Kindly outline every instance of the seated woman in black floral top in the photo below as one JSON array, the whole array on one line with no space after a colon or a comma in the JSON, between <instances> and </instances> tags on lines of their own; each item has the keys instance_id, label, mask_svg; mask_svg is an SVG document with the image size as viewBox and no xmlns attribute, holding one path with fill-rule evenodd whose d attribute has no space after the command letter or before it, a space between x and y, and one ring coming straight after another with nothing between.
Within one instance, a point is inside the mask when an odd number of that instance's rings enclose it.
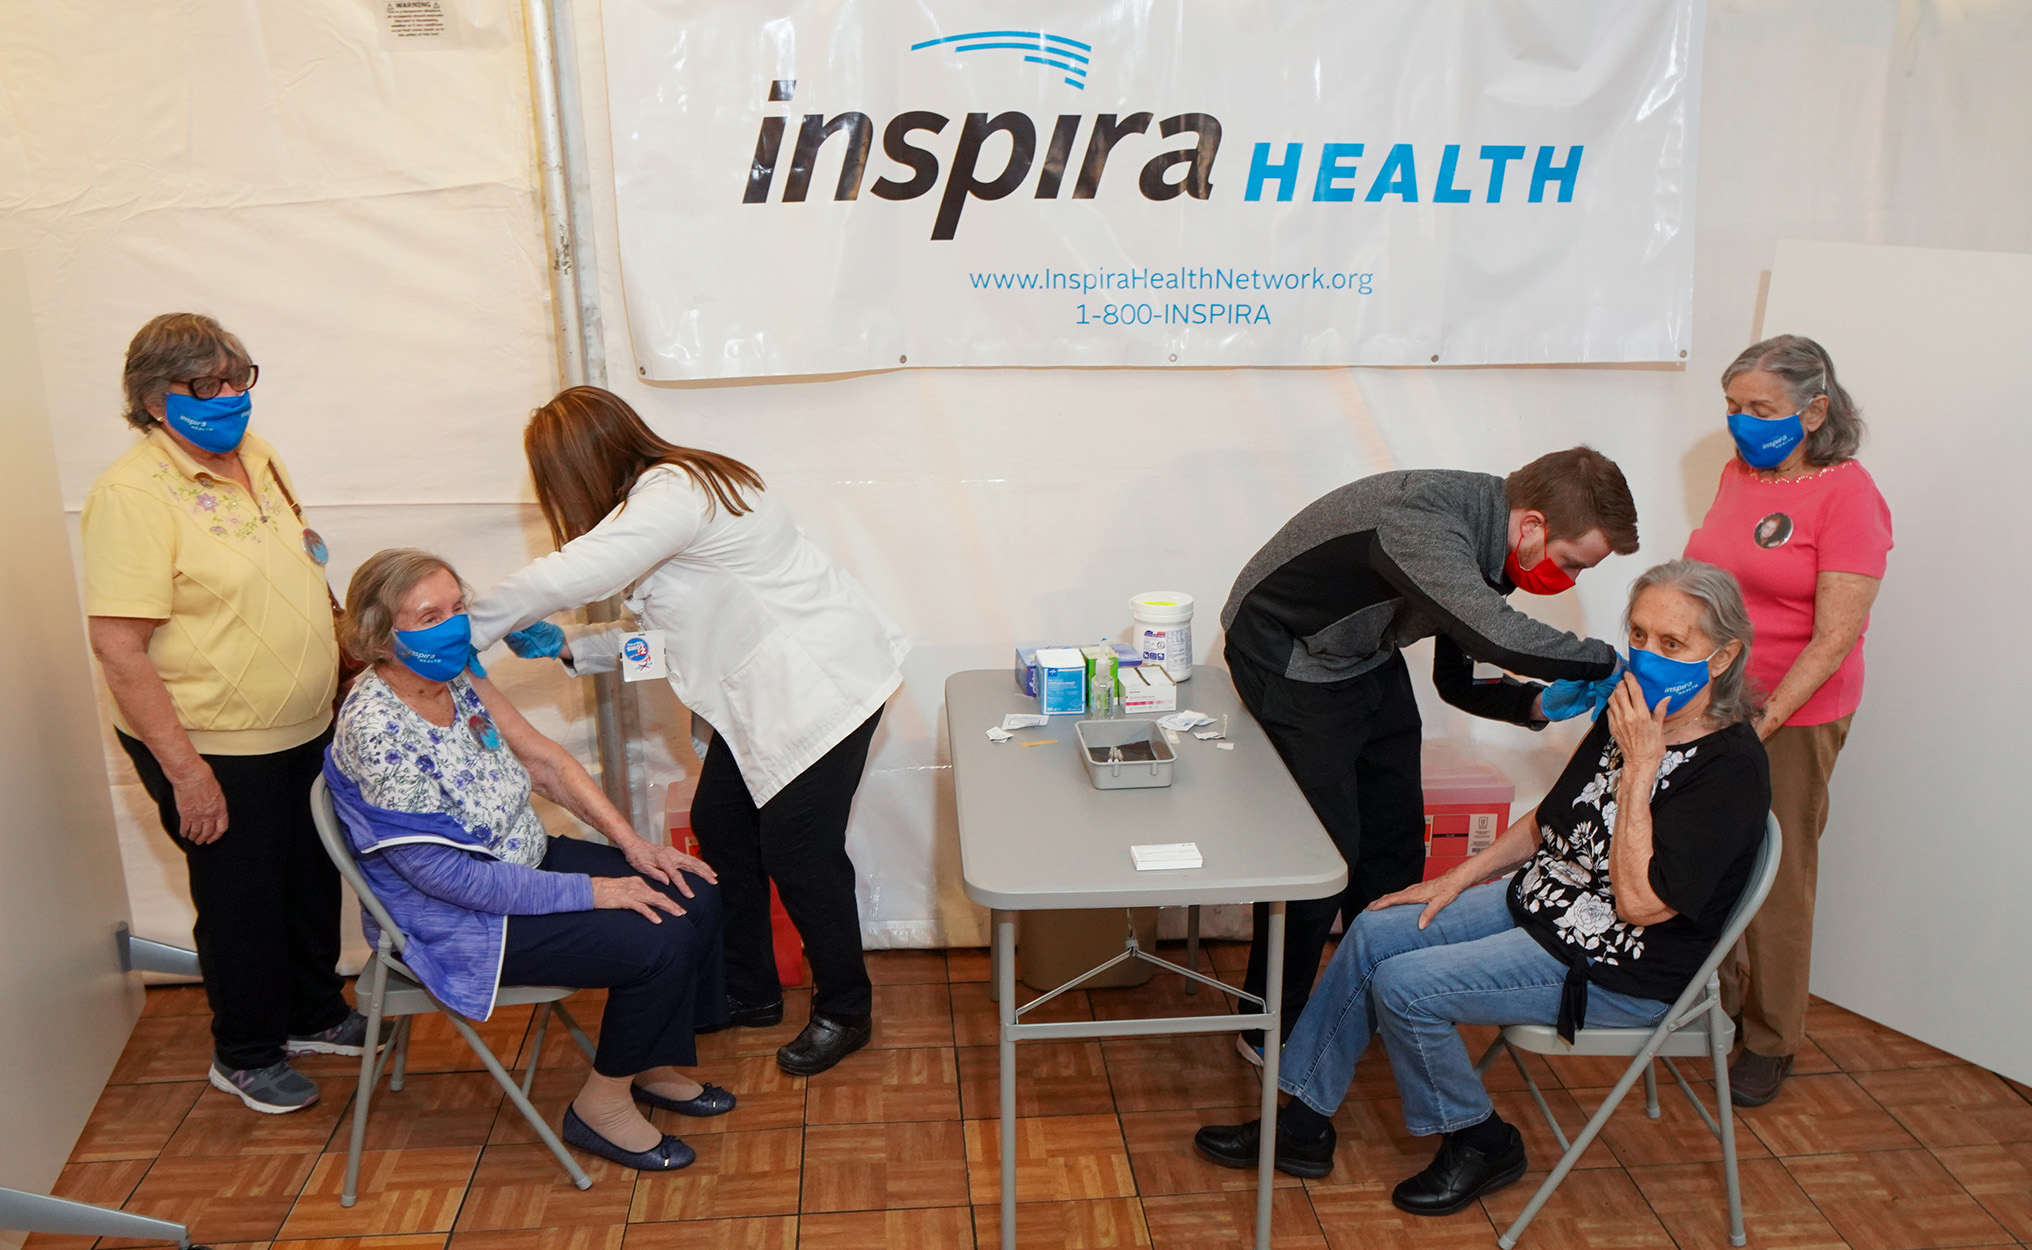
<instances>
[{"instance_id":1,"label":"seated woman in black floral top","mask_svg":"<svg viewBox=\"0 0 2032 1250\"><path fill-rule=\"evenodd\" d=\"M1520 1134L1495 1114L1456 1025L1557 1024L1566 1037L1574 1027L1645 1027L1659 1022L1712 949L1749 878L1770 803L1767 758L1751 723L1757 702L1744 683L1751 629L1736 580L1715 566L1679 559L1649 570L1634 583L1626 615L1632 669L1609 694L1606 708L1544 799L1480 854L1436 879L1382 898L1355 919L1284 1047L1281 1088L1292 1096L1278 1117L1277 1167L1313 1178L1331 1171L1335 1136L1331 1122L1373 1033L1382 1033L1411 1133L1447 1135L1432 1163L1393 1192L1397 1207L1417 1214L1446 1215L1523 1176L1527 1165ZM1195 1140L1201 1154L1218 1164L1254 1168L1261 1122L1201 1128Z\"/></svg>"}]
</instances>

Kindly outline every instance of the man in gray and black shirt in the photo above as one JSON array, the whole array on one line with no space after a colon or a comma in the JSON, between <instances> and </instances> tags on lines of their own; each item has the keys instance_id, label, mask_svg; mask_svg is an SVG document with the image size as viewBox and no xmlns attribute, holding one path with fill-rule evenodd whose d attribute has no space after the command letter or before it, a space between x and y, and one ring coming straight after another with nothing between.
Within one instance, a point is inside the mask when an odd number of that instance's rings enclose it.
<instances>
[{"instance_id":1,"label":"man in gray and black shirt","mask_svg":"<svg viewBox=\"0 0 2032 1250\"><path fill-rule=\"evenodd\" d=\"M1226 658L1240 696L1261 723L1350 867L1349 886L1338 897L1289 903L1282 1018L1286 1035L1306 1004L1332 920L1420 880L1424 851L1420 716L1401 648L1436 635L1433 683L1445 701L1474 714L1536 728L1546 723L1540 685L1508 678L1478 682L1472 673L1476 661L1576 688L1605 680L1619 668L1612 645L1556 629L1509 607L1511 590L1556 594L1609 555L1638 550L1636 509L1620 469L1596 450L1579 447L1544 456L1504 478L1464 471L1397 471L1364 478L1329 493L1294 517L1245 565L1222 612ZM1243 989L1261 997L1266 983L1265 950L1253 945ZM1267 927L1268 904L1257 905L1257 933Z\"/></svg>"}]
</instances>

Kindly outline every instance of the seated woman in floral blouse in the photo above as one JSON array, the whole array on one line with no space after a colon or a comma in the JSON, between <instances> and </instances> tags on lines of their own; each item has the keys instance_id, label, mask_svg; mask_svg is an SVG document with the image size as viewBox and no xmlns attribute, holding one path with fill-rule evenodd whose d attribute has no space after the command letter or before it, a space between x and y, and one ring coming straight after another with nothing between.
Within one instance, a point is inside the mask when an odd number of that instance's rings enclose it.
<instances>
[{"instance_id":1,"label":"seated woman in floral blouse","mask_svg":"<svg viewBox=\"0 0 2032 1250\"><path fill-rule=\"evenodd\" d=\"M369 886L410 940L402 957L438 1000L471 1019L487 1019L501 983L609 988L593 1069L563 1118L562 1137L569 1144L640 1170L675 1170L693 1161L693 1149L649 1124L636 1103L694 1116L721 1115L735 1105L731 1093L690 1079L677 1069L696 1064L694 1031L724 1018L719 898L713 870L701 861L638 837L570 753L529 725L474 662L465 608L466 588L446 562L416 549L391 549L368 558L350 581L341 639L352 654L371 661L342 707L324 775ZM529 802L532 788L598 830L612 845L549 836ZM370 942L379 935L365 916Z\"/></svg>"},{"instance_id":2,"label":"seated woman in floral blouse","mask_svg":"<svg viewBox=\"0 0 2032 1250\"><path fill-rule=\"evenodd\" d=\"M1284 1048L1281 1087L1291 1097L1277 1119L1276 1166L1297 1176L1320 1177L1331 1171L1336 1135L1331 1122L1373 1033L1381 1033L1411 1133L1447 1135L1431 1165L1395 1187L1394 1204L1415 1214L1446 1215L1523 1176L1527 1166L1521 1135L1495 1114L1456 1025L1557 1024L1564 1037L1579 1027L1641 1027L1657 1025L1711 950L1749 879L1770 804L1767 760L1752 723L1757 701L1744 683L1751 629L1738 585L1729 572L1680 559L1651 569L1635 581L1626 613L1631 670L1603 694L1607 707L1544 799L1482 852L1438 878L1385 897L1355 918ZM1213 1163L1255 1168L1261 1122L1199 1129L1194 1144Z\"/></svg>"}]
</instances>

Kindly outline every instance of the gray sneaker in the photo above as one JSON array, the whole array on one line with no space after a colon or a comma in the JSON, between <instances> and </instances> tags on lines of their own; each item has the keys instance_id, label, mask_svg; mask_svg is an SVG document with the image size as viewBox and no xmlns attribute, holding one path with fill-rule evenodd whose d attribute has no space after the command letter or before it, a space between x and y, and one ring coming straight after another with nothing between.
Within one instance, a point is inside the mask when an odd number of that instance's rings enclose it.
<instances>
[{"instance_id":1,"label":"gray sneaker","mask_svg":"<svg viewBox=\"0 0 2032 1250\"><path fill-rule=\"evenodd\" d=\"M318 1033L305 1036L290 1036L285 1043L285 1052L291 1055L322 1054L349 1056L360 1056L364 1050L367 1022L365 1016L355 1009L340 1023ZM378 1049L386 1047L385 1035Z\"/></svg>"},{"instance_id":2,"label":"gray sneaker","mask_svg":"<svg viewBox=\"0 0 2032 1250\"><path fill-rule=\"evenodd\" d=\"M316 1083L292 1069L286 1060L260 1069L226 1069L215 1060L209 1071L209 1080L214 1087L237 1096L252 1110L268 1114L282 1114L301 1110L319 1101L319 1092Z\"/></svg>"}]
</instances>

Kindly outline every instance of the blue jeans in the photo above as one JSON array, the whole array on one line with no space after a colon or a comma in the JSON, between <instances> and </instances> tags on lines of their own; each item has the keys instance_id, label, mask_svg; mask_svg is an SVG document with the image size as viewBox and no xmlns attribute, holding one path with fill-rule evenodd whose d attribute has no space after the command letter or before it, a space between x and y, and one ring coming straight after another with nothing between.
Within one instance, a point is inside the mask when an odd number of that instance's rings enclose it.
<instances>
[{"instance_id":1,"label":"blue jeans","mask_svg":"<svg viewBox=\"0 0 2032 1250\"><path fill-rule=\"evenodd\" d=\"M1380 1030L1402 1100L1406 1126L1415 1136L1457 1131L1485 1120L1494 1110L1455 1025L1554 1024L1567 969L1514 922L1507 907L1508 879L1466 890L1419 930L1420 906L1405 905L1357 915L1283 1049L1280 1087L1322 1115L1332 1115L1344 1098L1356 1065L1374 1033ZM1596 1028L1656 1026L1671 1004L1619 994L1591 986L1585 1023Z\"/></svg>"}]
</instances>

